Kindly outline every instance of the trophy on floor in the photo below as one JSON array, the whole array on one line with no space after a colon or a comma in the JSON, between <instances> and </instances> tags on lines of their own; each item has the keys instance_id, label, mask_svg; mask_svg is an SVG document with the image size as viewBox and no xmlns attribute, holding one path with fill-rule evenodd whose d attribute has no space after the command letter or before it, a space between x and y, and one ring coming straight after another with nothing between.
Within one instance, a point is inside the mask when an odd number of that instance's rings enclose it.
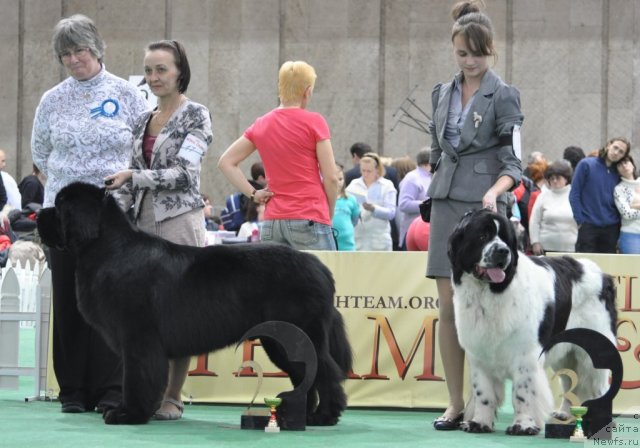
<instances>
[{"instance_id":1,"label":"trophy on floor","mask_svg":"<svg viewBox=\"0 0 640 448\"><path fill-rule=\"evenodd\" d=\"M267 424L264 429L265 432L274 433L280 432L280 427L278 426L276 414L276 409L282 402L282 398L264 398L265 404L270 407L270 418Z\"/></svg>"},{"instance_id":2,"label":"trophy on floor","mask_svg":"<svg viewBox=\"0 0 640 448\"><path fill-rule=\"evenodd\" d=\"M575 344L586 351L592 362L594 369L607 369L611 371L611 376L608 390L602 396L587 400L581 403L575 403L571 399L572 409L584 409L584 413L579 410L581 431L587 439L599 433L599 438L605 440L611 439L611 431L601 431L613 421L612 403L622 384L623 370L622 360L616 346L602 334L594 330L583 328L573 328L561 332L551 337L543 351L547 352L556 344L562 342ZM545 438L560 438L553 435L555 427L545 427ZM547 429L551 429L548 436ZM579 382L580 378L575 378ZM578 425L576 421L576 431Z\"/></svg>"},{"instance_id":3,"label":"trophy on floor","mask_svg":"<svg viewBox=\"0 0 640 448\"><path fill-rule=\"evenodd\" d=\"M238 370L237 374L238 376L243 368L251 368L256 372L257 378L257 385L253 396L247 408L243 413L241 417L241 429L260 429L264 428L268 421L270 415L267 409L261 408L252 408L255 400L261 388L263 377L263 370L261 366L258 362L252 360L248 360L243 362Z\"/></svg>"},{"instance_id":4,"label":"trophy on floor","mask_svg":"<svg viewBox=\"0 0 640 448\"><path fill-rule=\"evenodd\" d=\"M572 415L576 418L576 424L574 432L570 439L571 442L583 442L587 440L583 431L582 424L582 417L588 412L588 408L584 406L571 406L570 410Z\"/></svg>"},{"instance_id":5,"label":"trophy on floor","mask_svg":"<svg viewBox=\"0 0 640 448\"><path fill-rule=\"evenodd\" d=\"M278 427L284 431L302 431L306 429L307 413L307 395L315 379L317 371L317 357L314 345L308 335L299 328L291 323L280 321L267 321L253 327L242 336L236 348L248 339L267 339L279 345L286 362L290 365L295 366L296 371L304 373L293 390L281 392L276 397L280 400L277 417L275 414L275 406L270 416L266 409L266 420L258 427L258 417L242 416L243 428L260 429L264 428L273 418L277 418L276 422Z\"/></svg>"}]
</instances>

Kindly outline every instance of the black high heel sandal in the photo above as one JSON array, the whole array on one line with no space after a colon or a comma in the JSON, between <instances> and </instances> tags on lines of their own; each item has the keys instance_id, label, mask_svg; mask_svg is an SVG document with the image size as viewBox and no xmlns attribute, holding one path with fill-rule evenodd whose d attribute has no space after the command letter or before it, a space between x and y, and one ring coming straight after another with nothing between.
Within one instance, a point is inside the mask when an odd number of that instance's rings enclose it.
<instances>
[{"instance_id":1,"label":"black high heel sandal","mask_svg":"<svg viewBox=\"0 0 640 448\"><path fill-rule=\"evenodd\" d=\"M441 430L446 431L459 429L460 423L462 422L464 413L462 411L457 417L453 419L446 417L442 416L437 418L433 423L434 428L437 430Z\"/></svg>"}]
</instances>

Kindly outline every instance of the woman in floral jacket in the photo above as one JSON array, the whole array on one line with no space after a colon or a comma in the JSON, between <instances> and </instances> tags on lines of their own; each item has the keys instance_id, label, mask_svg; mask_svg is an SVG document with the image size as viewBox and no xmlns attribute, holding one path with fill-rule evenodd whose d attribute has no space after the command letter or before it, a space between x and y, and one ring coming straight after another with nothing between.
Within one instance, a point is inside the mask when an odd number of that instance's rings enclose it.
<instances>
[{"instance_id":1,"label":"woman in floral jacket","mask_svg":"<svg viewBox=\"0 0 640 448\"><path fill-rule=\"evenodd\" d=\"M144 61L145 80L158 99L158 107L154 110L143 114L137 121L133 129L134 147L130 169L121 171L105 178L106 187L112 190L119 189L116 196L124 210L129 210L133 204L133 216L139 228L175 243L194 246L204 246L205 239L204 216L203 212L204 202L199 192L201 163L212 140L210 113L206 107L190 100L184 94L190 81L190 71L186 53L181 44L175 41L161 41L148 45ZM189 358L170 360L169 373L169 383L162 403L154 417L159 420L175 420L182 416L181 390L188 372Z\"/></svg>"}]
</instances>

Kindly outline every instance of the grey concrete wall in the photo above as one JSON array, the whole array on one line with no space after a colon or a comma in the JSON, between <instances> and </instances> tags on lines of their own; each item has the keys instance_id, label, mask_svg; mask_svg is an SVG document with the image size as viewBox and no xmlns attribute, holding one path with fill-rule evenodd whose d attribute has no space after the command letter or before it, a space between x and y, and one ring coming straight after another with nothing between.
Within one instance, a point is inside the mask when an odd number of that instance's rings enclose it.
<instances>
[{"instance_id":1,"label":"grey concrete wall","mask_svg":"<svg viewBox=\"0 0 640 448\"><path fill-rule=\"evenodd\" d=\"M214 167L218 157L254 119L277 105L277 71L283 61L300 58L313 64L319 76L310 108L325 115L330 125L336 159L349 165L348 147L355 141L365 141L385 156L413 155L430 141L429 135L397 122L397 109L412 89L415 104L430 114L430 90L436 82L449 80L456 71L450 41L450 0L138 0L0 0L0 147L8 151L8 171L18 179L30 172L31 161L29 144L34 111L42 94L66 76L50 51L51 30L61 17L83 12L94 19L108 45L105 61L109 71L125 78L141 72L144 46L151 41L169 37L185 43L192 67L192 82L187 95L211 108L215 136L203 168L203 188L218 205L231 188ZM487 11L494 21L499 56L494 69L507 81L521 89L524 115L523 144L525 156L536 149L545 152L550 159L559 158L563 148L574 143L588 151L600 147L607 138L621 134L634 142L640 138L640 2L636 0L487 0Z\"/></svg>"}]
</instances>

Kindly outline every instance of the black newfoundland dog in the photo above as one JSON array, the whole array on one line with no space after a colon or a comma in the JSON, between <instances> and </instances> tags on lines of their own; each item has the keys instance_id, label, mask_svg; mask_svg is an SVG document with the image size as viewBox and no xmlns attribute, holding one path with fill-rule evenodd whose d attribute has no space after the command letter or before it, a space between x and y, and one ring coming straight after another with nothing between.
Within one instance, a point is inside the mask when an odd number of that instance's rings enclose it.
<instances>
[{"instance_id":1,"label":"black newfoundland dog","mask_svg":"<svg viewBox=\"0 0 640 448\"><path fill-rule=\"evenodd\" d=\"M206 353L234 344L253 326L269 320L286 321L299 327L309 336L317 352L318 366L315 380L308 394L307 425L334 425L346 406L346 395L341 385L351 367L351 351L341 315L333 306L335 287L331 272L314 256L282 245L254 244L198 248L174 244L139 230L128 219L111 196L105 194L105 190L88 184L74 183L62 189L56 197L55 207L42 209L38 217L38 229L45 245L68 250L77 257L77 288L79 309L87 321L101 332L112 348L123 358L123 401L119 407L105 412L104 419L107 424L138 424L147 422L159 406L167 381L168 359ZM294 363L288 363L279 345L264 338L263 347L274 364L289 375L295 388L305 375Z\"/></svg>"},{"instance_id":2,"label":"black newfoundland dog","mask_svg":"<svg viewBox=\"0 0 640 448\"><path fill-rule=\"evenodd\" d=\"M491 432L498 407L503 400L505 379L511 379L513 384L512 396L514 418L506 433L516 435L536 435L553 409L553 401L544 366L549 366L556 371L562 368L573 369L580 380L574 390L566 377L562 376L564 392L574 392L582 402L599 397L608 390L608 371L595 369L587 353L572 344L557 344L541 359L540 354L553 335L570 328L586 328L600 332L614 344L617 315L615 303L616 293L612 277L606 274L591 260L567 257L528 257L517 251L516 236L512 225L505 216L486 210L480 210L465 215L454 230L449 240L449 256L452 268L452 279L456 325L460 342L469 360L472 386L471 395L465 411L462 429L469 432ZM570 403L565 397L560 410L554 415L561 419L568 419Z\"/></svg>"}]
</instances>

